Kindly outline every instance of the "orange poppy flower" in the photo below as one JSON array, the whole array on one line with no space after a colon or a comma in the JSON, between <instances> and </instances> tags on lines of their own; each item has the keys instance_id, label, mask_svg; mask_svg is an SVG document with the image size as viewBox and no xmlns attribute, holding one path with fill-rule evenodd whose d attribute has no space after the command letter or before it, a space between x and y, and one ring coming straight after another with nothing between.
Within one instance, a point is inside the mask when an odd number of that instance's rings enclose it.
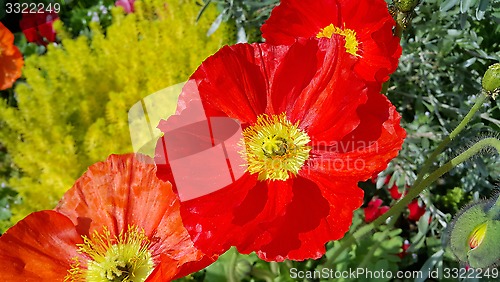
<instances>
[{"instance_id":1,"label":"orange poppy flower","mask_svg":"<svg viewBox=\"0 0 500 282\"><path fill-rule=\"evenodd\" d=\"M14 35L0 22L0 90L4 90L10 88L13 84L21 75L21 70L24 63L22 55L18 48L14 44Z\"/></svg>"},{"instance_id":2,"label":"orange poppy flower","mask_svg":"<svg viewBox=\"0 0 500 282\"><path fill-rule=\"evenodd\" d=\"M111 155L107 161L92 165L89 169L64 196L54 211L42 211L31 214L6 232L0 239L0 281L169 281L201 269L214 261L195 248L180 218L179 203L168 182L164 182L155 177L156 169L154 165L141 162L133 155Z\"/></svg>"}]
</instances>

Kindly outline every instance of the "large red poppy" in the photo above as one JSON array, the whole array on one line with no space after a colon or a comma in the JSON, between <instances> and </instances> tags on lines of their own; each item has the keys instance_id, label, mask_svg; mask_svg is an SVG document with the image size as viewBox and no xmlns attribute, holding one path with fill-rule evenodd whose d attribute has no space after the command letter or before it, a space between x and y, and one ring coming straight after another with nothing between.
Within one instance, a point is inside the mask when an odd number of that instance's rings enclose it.
<instances>
[{"instance_id":1,"label":"large red poppy","mask_svg":"<svg viewBox=\"0 0 500 282\"><path fill-rule=\"evenodd\" d=\"M357 183L384 169L390 159L397 155L406 133L399 125L400 116L375 84L368 84L353 73L354 57L345 52L343 37L335 35L330 39L303 39L291 45L241 44L225 47L208 59L195 71L180 95L177 114L160 123L159 127L165 134L158 142L155 160L160 178L170 180L181 199L181 217L197 248L208 254L222 253L234 244L242 254L256 251L262 259L273 260L318 258L325 253L325 242L342 238L352 222L352 212L363 203L363 193ZM241 138L234 138L234 124L240 124L242 131ZM226 186L213 187L230 181ZM236 120L233 124L224 117ZM243 168L235 156L243 161Z\"/></svg>"},{"instance_id":2,"label":"large red poppy","mask_svg":"<svg viewBox=\"0 0 500 282\"><path fill-rule=\"evenodd\" d=\"M349 47L358 58L358 62L355 67L355 71L366 80L382 82L388 80L390 74L396 70L401 51L401 47L399 43L399 38L393 35L393 29L396 25L388 10L386 2L382 0L281 0L280 4L273 9L270 17L262 27L262 35L269 44L291 44L297 37L328 37L331 33L342 34L347 37L355 37L355 41L352 41Z\"/></svg>"},{"instance_id":3,"label":"large red poppy","mask_svg":"<svg viewBox=\"0 0 500 282\"><path fill-rule=\"evenodd\" d=\"M55 210L35 212L21 221L0 237L0 281L67 281L93 281L89 275L108 275L108 279L135 275L136 279L142 275L144 279L135 281L167 281L201 269L213 261L194 248L188 234L182 224L179 211L179 203L168 182L163 182L156 177L156 169L154 165L141 162L132 155L113 155L105 162L94 164L75 184L64 196ZM97 256L101 261L94 260Z\"/></svg>"},{"instance_id":4,"label":"large red poppy","mask_svg":"<svg viewBox=\"0 0 500 282\"><path fill-rule=\"evenodd\" d=\"M14 44L14 35L0 22L0 91L11 87L16 80L21 76L22 71L22 67L24 63L22 55L18 48Z\"/></svg>"}]
</instances>

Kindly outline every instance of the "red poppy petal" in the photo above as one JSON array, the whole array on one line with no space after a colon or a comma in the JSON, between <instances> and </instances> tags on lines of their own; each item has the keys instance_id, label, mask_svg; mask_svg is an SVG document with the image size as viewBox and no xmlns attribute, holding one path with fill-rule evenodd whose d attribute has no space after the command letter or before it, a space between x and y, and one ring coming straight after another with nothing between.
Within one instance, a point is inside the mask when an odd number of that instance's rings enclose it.
<instances>
[{"instance_id":1,"label":"red poppy petal","mask_svg":"<svg viewBox=\"0 0 500 282\"><path fill-rule=\"evenodd\" d=\"M332 0L322 1L305 1L281 0L279 5L272 10L270 17L261 28L262 36L268 43L277 45L282 44L291 44L299 37L309 38L318 34L320 30L330 24L341 25L340 18L337 16L341 5L336 1ZM336 17L339 20L332 22Z\"/></svg>"},{"instance_id":2,"label":"red poppy petal","mask_svg":"<svg viewBox=\"0 0 500 282\"><path fill-rule=\"evenodd\" d=\"M355 61L353 57L346 53L344 49L344 38L335 35L332 39L310 40L301 40L291 45L278 68L273 79L271 95L272 99L273 111L267 113L276 114L286 112L289 120L294 123L300 120L300 127L305 129L312 138L326 129L335 128L335 134L340 138L355 128L359 124L355 111L358 106L366 101L365 84L362 80L358 79L353 72L348 71L352 68ZM344 92L349 88L349 96Z\"/></svg>"},{"instance_id":3,"label":"red poppy petal","mask_svg":"<svg viewBox=\"0 0 500 282\"><path fill-rule=\"evenodd\" d=\"M371 81L386 81L389 74L396 70L401 51L398 37L394 36L392 31L395 26L395 23L388 11L387 4L381 0L342 1L338 0L282 0L279 6L274 8L269 19L262 27L263 36L270 44L292 44L295 38L303 37L307 38L316 36L322 28L332 24L338 27L354 30L359 44L358 59L355 70L362 78Z\"/></svg>"},{"instance_id":4,"label":"red poppy petal","mask_svg":"<svg viewBox=\"0 0 500 282\"><path fill-rule=\"evenodd\" d=\"M287 117L293 122L300 121L301 128L306 128L311 137L329 128L329 133L339 139L354 129L359 123L356 113L356 107L366 102L366 84L352 73L346 70L352 69L355 59L344 51L344 39L340 36L335 36L330 40L300 40L290 46L271 46L267 44L240 44L222 49L204 62L193 75L181 94L177 112L182 112L190 102L192 104L202 98L204 114L208 117L215 116L227 116L237 119L243 124L255 121L257 115L264 113L273 114L287 113ZM236 71L229 66L236 65ZM350 89L347 96L345 90Z\"/></svg>"},{"instance_id":5,"label":"red poppy petal","mask_svg":"<svg viewBox=\"0 0 500 282\"><path fill-rule=\"evenodd\" d=\"M344 51L343 40L340 36L335 36L331 40L325 39L318 40L318 53L322 53L324 57L322 61L319 61L315 67L320 70L315 77L311 80L301 96L297 97L295 102L289 102L291 110L290 117L292 121L301 120L300 126L306 129L313 142L320 140L334 140L343 138L346 134L354 130L359 123L359 119L356 113L357 108L367 100L367 87L366 83L358 78L351 70L354 62L354 58ZM299 60L304 56L297 56Z\"/></svg>"},{"instance_id":6,"label":"red poppy petal","mask_svg":"<svg viewBox=\"0 0 500 282\"><path fill-rule=\"evenodd\" d=\"M56 39L56 34L54 29L53 28L53 22L51 21L49 22L47 22L38 26L38 29L41 36L45 38L50 42L54 42Z\"/></svg>"},{"instance_id":7,"label":"red poppy petal","mask_svg":"<svg viewBox=\"0 0 500 282\"><path fill-rule=\"evenodd\" d=\"M258 114L262 113L265 109L268 92L266 88L269 81L263 74L276 68L274 65L280 62L281 53L277 52L269 52L269 49L275 48L265 45L251 44L237 44L232 46L225 46L212 56L206 59L193 74L190 79L196 81L197 89L194 89L192 82L185 86L179 98L179 104L187 103L192 99L193 95L198 95L204 101L203 105L205 110L209 116L214 116L214 113L222 112L229 116L236 118L243 123L255 121ZM269 55L263 58L263 54ZM191 92L198 92L194 94Z\"/></svg>"},{"instance_id":8,"label":"red poppy petal","mask_svg":"<svg viewBox=\"0 0 500 282\"><path fill-rule=\"evenodd\" d=\"M318 141L311 151L311 156L308 165L311 169L321 171L332 176L341 177L358 177L359 182L365 180L386 168L388 162L398 154L407 133L401 127L399 123L401 117L396 111L394 106L388 101L386 97L373 90L370 90L367 103L359 107L357 111L360 121L359 126L341 140L337 142L330 142L330 146L324 146Z\"/></svg>"},{"instance_id":9,"label":"red poppy petal","mask_svg":"<svg viewBox=\"0 0 500 282\"><path fill-rule=\"evenodd\" d=\"M219 254L225 252L232 245L238 246L241 252L245 253L253 251L256 245L262 244L265 238L257 239L263 231L258 228L258 223L267 222L282 214L287 202L287 189L278 182L270 186L276 189L269 189L265 182L256 182L256 177L246 174L234 183L222 189L205 196L181 203L181 212L184 223L197 247L207 254ZM275 197L278 192L283 194L282 201L276 201Z\"/></svg>"},{"instance_id":10,"label":"red poppy petal","mask_svg":"<svg viewBox=\"0 0 500 282\"><path fill-rule=\"evenodd\" d=\"M261 247L257 252L260 258L269 261L281 261L285 259L302 260L311 258L315 259L321 257L325 252L325 245L328 241L341 239L349 229L352 221L352 212L362 204L363 196L363 191L357 187L355 183L344 183L326 179L317 175L307 175L308 178L314 179L314 181L298 176L293 183L293 197L283 216L264 226L272 239L269 243Z\"/></svg>"},{"instance_id":11,"label":"red poppy petal","mask_svg":"<svg viewBox=\"0 0 500 282\"><path fill-rule=\"evenodd\" d=\"M79 257L76 244L83 243L82 237L78 234L73 223L65 216L54 211L40 211L29 215L4 233L0 238L0 275L0 281L62 281L67 274L73 262L73 258Z\"/></svg>"}]
</instances>

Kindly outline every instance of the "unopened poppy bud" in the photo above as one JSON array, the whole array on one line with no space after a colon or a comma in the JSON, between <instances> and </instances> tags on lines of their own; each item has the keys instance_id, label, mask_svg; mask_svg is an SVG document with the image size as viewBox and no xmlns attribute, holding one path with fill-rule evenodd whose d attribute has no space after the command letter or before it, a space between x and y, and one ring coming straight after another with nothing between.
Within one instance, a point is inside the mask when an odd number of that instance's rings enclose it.
<instances>
[{"instance_id":1,"label":"unopened poppy bud","mask_svg":"<svg viewBox=\"0 0 500 282\"><path fill-rule=\"evenodd\" d=\"M496 96L500 93L500 63L496 63L496 64L491 65L485 73L483 77L482 84L483 89L489 93L495 100Z\"/></svg>"},{"instance_id":2,"label":"unopened poppy bud","mask_svg":"<svg viewBox=\"0 0 500 282\"><path fill-rule=\"evenodd\" d=\"M500 259L500 247L497 242L500 241L500 221L497 213L498 195L490 199L475 203L465 208L458 214L450 225L450 237L449 242L451 250L459 260L466 263L473 268L485 268L497 263Z\"/></svg>"},{"instance_id":3,"label":"unopened poppy bud","mask_svg":"<svg viewBox=\"0 0 500 282\"><path fill-rule=\"evenodd\" d=\"M415 8L418 5L419 1L420 0L395 0L394 3L397 9L402 12L409 12Z\"/></svg>"},{"instance_id":4,"label":"unopened poppy bud","mask_svg":"<svg viewBox=\"0 0 500 282\"><path fill-rule=\"evenodd\" d=\"M485 236L487 228L487 223L483 223L475 228L472 232L469 238L469 246L472 250L473 249L479 246L482 242Z\"/></svg>"}]
</instances>

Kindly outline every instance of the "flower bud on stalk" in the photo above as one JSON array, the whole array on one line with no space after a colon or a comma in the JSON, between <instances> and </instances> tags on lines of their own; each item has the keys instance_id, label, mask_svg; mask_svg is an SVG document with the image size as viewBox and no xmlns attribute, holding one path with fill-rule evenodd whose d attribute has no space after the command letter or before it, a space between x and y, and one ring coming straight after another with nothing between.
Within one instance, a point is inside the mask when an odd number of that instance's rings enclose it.
<instances>
[{"instance_id":1,"label":"flower bud on stalk","mask_svg":"<svg viewBox=\"0 0 500 282\"><path fill-rule=\"evenodd\" d=\"M451 250L460 261L467 263L470 267L477 268L485 268L497 263L500 259L500 246L498 243L500 240L500 192L490 199L471 204L463 209L460 213L456 215L450 226L450 238L449 242Z\"/></svg>"},{"instance_id":2,"label":"flower bud on stalk","mask_svg":"<svg viewBox=\"0 0 500 282\"><path fill-rule=\"evenodd\" d=\"M389 9L391 14L399 26L403 29L407 29L410 25L412 19L414 15L414 10L421 0L394 0L392 4L390 5Z\"/></svg>"},{"instance_id":3,"label":"flower bud on stalk","mask_svg":"<svg viewBox=\"0 0 500 282\"><path fill-rule=\"evenodd\" d=\"M485 73L483 77L482 84L484 91L494 99L496 99L496 98L500 92L500 63L496 63L496 64L491 65Z\"/></svg>"},{"instance_id":4,"label":"flower bud on stalk","mask_svg":"<svg viewBox=\"0 0 500 282\"><path fill-rule=\"evenodd\" d=\"M417 0L395 0L394 3L394 4L399 11L404 12L409 12L413 10L418 4L421 1Z\"/></svg>"}]
</instances>

